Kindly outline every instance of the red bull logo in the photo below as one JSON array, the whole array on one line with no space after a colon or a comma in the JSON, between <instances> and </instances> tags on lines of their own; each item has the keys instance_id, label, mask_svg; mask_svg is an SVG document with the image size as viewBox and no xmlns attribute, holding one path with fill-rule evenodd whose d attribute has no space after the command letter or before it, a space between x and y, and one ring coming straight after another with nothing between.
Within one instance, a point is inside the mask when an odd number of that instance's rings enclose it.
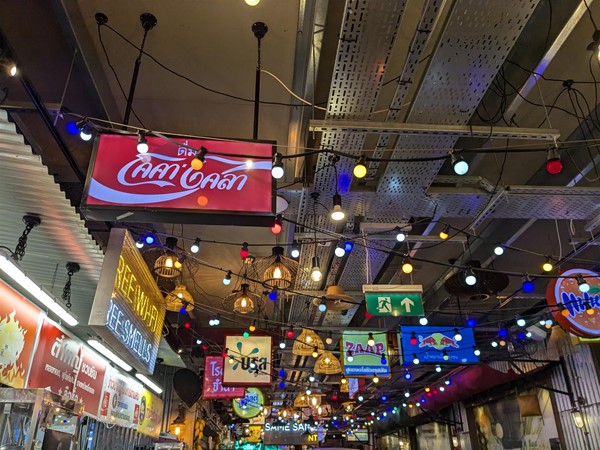
<instances>
[{"instance_id":1,"label":"red bull logo","mask_svg":"<svg viewBox=\"0 0 600 450\"><path fill-rule=\"evenodd\" d=\"M428 347L433 348L437 350L441 350L449 347L460 348L455 339L449 337L442 334L442 333L437 332L425 337L421 335L418 336L419 342L419 348Z\"/></svg>"}]
</instances>

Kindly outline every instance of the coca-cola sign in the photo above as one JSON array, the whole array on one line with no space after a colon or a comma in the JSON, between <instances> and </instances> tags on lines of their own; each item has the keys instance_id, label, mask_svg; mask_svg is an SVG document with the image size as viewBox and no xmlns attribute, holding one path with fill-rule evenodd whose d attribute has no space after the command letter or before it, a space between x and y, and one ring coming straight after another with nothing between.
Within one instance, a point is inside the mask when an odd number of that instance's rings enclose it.
<instances>
[{"instance_id":1,"label":"coca-cola sign","mask_svg":"<svg viewBox=\"0 0 600 450\"><path fill-rule=\"evenodd\" d=\"M147 221L167 212L170 219L184 222L227 223L226 216L233 214L271 217L274 210L273 180L270 172L274 147L271 143L199 139L174 138L169 140L157 137L148 137L149 152L142 154L138 153L136 136L101 134L97 139L88 174L82 207L88 219L107 220ZM200 147L206 149L205 163L201 170L195 170L191 163Z\"/></svg>"}]
</instances>

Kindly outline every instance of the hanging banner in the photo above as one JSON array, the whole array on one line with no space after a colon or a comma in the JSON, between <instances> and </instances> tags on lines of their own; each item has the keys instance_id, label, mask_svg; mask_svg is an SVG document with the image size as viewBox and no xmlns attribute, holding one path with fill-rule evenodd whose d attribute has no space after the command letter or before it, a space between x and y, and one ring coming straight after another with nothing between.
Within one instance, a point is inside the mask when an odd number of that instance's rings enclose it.
<instances>
[{"instance_id":1,"label":"hanging banner","mask_svg":"<svg viewBox=\"0 0 600 450\"><path fill-rule=\"evenodd\" d=\"M341 361L343 361L343 374L350 377L371 377L376 374L379 376L390 376L390 370L388 356L387 333L373 330L374 331L343 331L341 341ZM371 333L374 340L374 345L368 345L369 335ZM348 361L348 355L352 355L352 361ZM386 356L384 359L382 363L382 356Z\"/></svg>"},{"instance_id":2,"label":"hanging banner","mask_svg":"<svg viewBox=\"0 0 600 450\"><path fill-rule=\"evenodd\" d=\"M38 327L41 315L39 309L24 298L2 281L0 281L0 383L15 388L24 388L27 374L29 369Z\"/></svg>"},{"instance_id":3,"label":"hanging banner","mask_svg":"<svg viewBox=\"0 0 600 450\"><path fill-rule=\"evenodd\" d=\"M142 387L137 383L133 383L131 379L123 375L114 368L109 368L105 377L105 383L101 398L101 403L98 418L103 421L120 426L128 428L137 428L139 419L141 394Z\"/></svg>"},{"instance_id":4,"label":"hanging banner","mask_svg":"<svg viewBox=\"0 0 600 450\"><path fill-rule=\"evenodd\" d=\"M227 399L244 397L246 391L241 387L227 387L223 385L223 364L224 358L221 356L206 356L205 362L202 398L206 399L212 399L223 398Z\"/></svg>"},{"instance_id":5,"label":"hanging banner","mask_svg":"<svg viewBox=\"0 0 600 450\"><path fill-rule=\"evenodd\" d=\"M273 143L220 140L175 138L168 140L150 136L146 138L150 151L141 155L137 150L137 136L101 134L96 140L88 172L81 208L88 220L120 220L125 218L129 222L147 222L166 221L180 223L192 223L266 225L271 223L275 209L274 181L271 174L272 160L275 150ZM207 151L203 165L198 171L194 159L197 150L203 148ZM251 165L247 163L248 155L256 156ZM247 221L241 220L235 214L249 216Z\"/></svg>"},{"instance_id":6,"label":"hanging banner","mask_svg":"<svg viewBox=\"0 0 600 450\"><path fill-rule=\"evenodd\" d=\"M143 388L141 392L140 398L138 432L156 439L160 436L162 417L164 406L163 401L147 389Z\"/></svg>"},{"instance_id":7,"label":"hanging banner","mask_svg":"<svg viewBox=\"0 0 600 450\"><path fill-rule=\"evenodd\" d=\"M227 349L229 356L234 359L233 364L224 364L223 383L227 385L240 385L244 386L253 385L271 385L272 339L270 336L251 336L247 337L241 336L226 336L225 345Z\"/></svg>"},{"instance_id":8,"label":"hanging banner","mask_svg":"<svg viewBox=\"0 0 600 450\"><path fill-rule=\"evenodd\" d=\"M48 318L44 318L39 334L38 342L26 387L47 389L57 394L74 400L83 404L87 415L95 417L97 413L107 365L102 359L90 350L84 347L80 341L72 335L56 325Z\"/></svg>"},{"instance_id":9,"label":"hanging banner","mask_svg":"<svg viewBox=\"0 0 600 450\"><path fill-rule=\"evenodd\" d=\"M421 363L452 364L475 364L479 362L479 358L473 353L476 346L473 329L469 327L465 328L456 328L452 326L441 327L421 326L400 326L403 360L412 362L416 355ZM458 340L455 335L455 329L459 332L462 339Z\"/></svg>"},{"instance_id":10,"label":"hanging banner","mask_svg":"<svg viewBox=\"0 0 600 450\"><path fill-rule=\"evenodd\" d=\"M142 374L152 375L160 342L165 314L165 301L147 265L136 247L133 239L126 229L112 228L89 320L89 324L120 356Z\"/></svg>"},{"instance_id":11,"label":"hanging banner","mask_svg":"<svg viewBox=\"0 0 600 450\"><path fill-rule=\"evenodd\" d=\"M556 321L567 331L575 335L586 338L595 338L600 337L600 274L586 269L580 269L574 268L561 273L559 278L549 283L546 296L548 304ZM576 277L580 274L589 286L589 291L584 293L580 290ZM590 315L586 312L591 307L595 313Z\"/></svg>"},{"instance_id":12,"label":"hanging banner","mask_svg":"<svg viewBox=\"0 0 600 450\"><path fill-rule=\"evenodd\" d=\"M252 387L245 389L245 394L243 398L235 399L232 401L234 412L240 417L249 419L257 416L262 412L262 408L264 405L264 397L262 392L260 389Z\"/></svg>"}]
</instances>

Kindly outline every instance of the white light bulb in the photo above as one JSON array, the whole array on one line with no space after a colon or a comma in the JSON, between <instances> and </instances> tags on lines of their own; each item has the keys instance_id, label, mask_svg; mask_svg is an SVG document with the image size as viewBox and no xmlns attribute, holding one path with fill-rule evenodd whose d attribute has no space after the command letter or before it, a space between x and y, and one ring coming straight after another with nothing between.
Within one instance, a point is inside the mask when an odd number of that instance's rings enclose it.
<instances>
[{"instance_id":1,"label":"white light bulb","mask_svg":"<svg viewBox=\"0 0 600 450\"><path fill-rule=\"evenodd\" d=\"M253 166L253 161L251 159L247 159L249 160L246 160L246 168L251 169Z\"/></svg>"},{"instance_id":2,"label":"white light bulb","mask_svg":"<svg viewBox=\"0 0 600 450\"><path fill-rule=\"evenodd\" d=\"M92 133L86 130L81 130L80 133L80 138L84 141L90 141L92 138Z\"/></svg>"},{"instance_id":3,"label":"white light bulb","mask_svg":"<svg viewBox=\"0 0 600 450\"><path fill-rule=\"evenodd\" d=\"M420 325L425 326L428 324L428 319L425 317L421 317L419 320Z\"/></svg>"},{"instance_id":4,"label":"white light bulb","mask_svg":"<svg viewBox=\"0 0 600 450\"><path fill-rule=\"evenodd\" d=\"M468 274L465 278L465 283L470 286L472 286L476 284L477 280L476 276L473 274Z\"/></svg>"},{"instance_id":5,"label":"white light bulb","mask_svg":"<svg viewBox=\"0 0 600 450\"><path fill-rule=\"evenodd\" d=\"M495 255L499 256L503 254L504 252L504 248L502 246L498 245L494 248L494 251Z\"/></svg>"},{"instance_id":6,"label":"white light bulb","mask_svg":"<svg viewBox=\"0 0 600 450\"><path fill-rule=\"evenodd\" d=\"M241 303L241 307L245 308L246 306L247 308L247 301L245 297L243 299L242 297Z\"/></svg>"},{"instance_id":7,"label":"white light bulb","mask_svg":"<svg viewBox=\"0 0 600 450\"><path fill-rule=\"evenodd\" d=\"M245 3L250 6L255 6L259 4L260 0L245 0Z\"/></svg>"},{"instance_id":8,"label":"white light bulb","mask_svg":"<svg viewBox=\"0 0 600 450\"><path fill-rule=\"evenodd\" d=\"M454 165L454 170L457 175L464 175L468 172L469 168L469 166L467 162L463 160L459 160L461 161L457 161Z\"/></svg>"},{"instance_id":9,"label":"white light bulb","mask_svg":"<svg viewBox=\"0 0 600 450\"><path fill-rule=\"evenodd\" d=\"M404 242L406 239L406 234L403 232L398 232L396 236L397 241L400 242Z\"/></svg>"},{"instance_id":10,"label":"white light bulb","mask_svg":"<svg viewBox=\"0 0 600 450\"><path fill-rule=\"evenodd\" d=\"M331 213L331 219L335 221L340 221L344 219L345 218L345 214L340 205L335 205Z\"/></svg>"},{"instance_id":11,"label":"white light bulb","mask_svg":"<svg viewBox=\"0 0 600 450\"><path fill-rule=\"evenodd\" d=\"M293 249L291 252L291 257L294 258L298 258L300 255L300 250L298 249Z\"/></svg>"},{"instance_id":12,"label":"white light bulb","mask_svg":"<svg viewBox=\"0 0 600 450\"><path fill-rule=\"evenodd\" d=\"M312 271L311 272L311 279L316 282L322 281L321 280L323 275L319 267L313 267Z\"/></svg>"},{"instance_id":13,"label":"white light bulb","mask_svg":"<svg viewBox=\"0 0 600 450\"><path fill-rule=\"evenodd\" d=\"M138 153L143 154L147 153L149 150L149 144L148 146L147 142L139 142L137 145L137 149Z\"/></svg>"},{"instance_id":14,"label":"white light bulb","mask_svg":"<svg viewBox=\"0 0 600 450\"><path fill-rule=\"evenodd\" d=\"M280 349L284 349L286 347L286 343L283 341L282 340L279 344Z\"/></svg>"},{"instance_id":15,"label":"white light bulb","mask_svg":"<svg viewBox=\"0 0 600 450\"><path fill-rule=\"evenodd\" d=\"M345 255L345 251L343 247L336 247L335 252L335 256L340 257L340 258L344 256Z\"/></svg>"},{"instance_id":16,"label":"white light bulb","mask_svg":"<svg viewBox=\"0 0 600 450\"><path fill-rule=\"evenodd\" d=\"M273 166L271 170L272 176L275 179L281 179L284 175L284 171L283 167L279 166Z\"/></svg>"}]
</instances>

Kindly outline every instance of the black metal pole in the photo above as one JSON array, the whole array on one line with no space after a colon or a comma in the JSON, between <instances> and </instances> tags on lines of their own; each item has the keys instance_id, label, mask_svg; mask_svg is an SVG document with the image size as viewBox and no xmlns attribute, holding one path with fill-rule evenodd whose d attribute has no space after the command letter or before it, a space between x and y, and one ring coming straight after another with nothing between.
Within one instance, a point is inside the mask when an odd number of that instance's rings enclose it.
<instances>
[{"instance_id":1,"label":"black metal pole","mask_svg":"<svg viewBox=\"0 0 600 450\"><path fill-rule=\"evenodd\" d=\"M261 71L261 40L266 34L268 30L267 25L262 22L257 22L252 25L252 30L257 40L257 49L258 53L257 58L257 62L255 78L255 90L254 111L253 134L253 139L258 140L259 119L260 97Z\"/></svg>"},{"instance_id":2,"label":"black metal pole","mask_svg":"<svg viewBox=\"0 0 600 450\"><path fill-rule=\"evenodd\" d=\"M132 108L139 71L140 66L146 39L148 32L157 24L157 20L155 16L149 13L145 13L140 16L140 20L144 29L144 34L138 55L135 62L126 106L123 122L126 126L128 124Z\"/></svg>"}]
</instances>

